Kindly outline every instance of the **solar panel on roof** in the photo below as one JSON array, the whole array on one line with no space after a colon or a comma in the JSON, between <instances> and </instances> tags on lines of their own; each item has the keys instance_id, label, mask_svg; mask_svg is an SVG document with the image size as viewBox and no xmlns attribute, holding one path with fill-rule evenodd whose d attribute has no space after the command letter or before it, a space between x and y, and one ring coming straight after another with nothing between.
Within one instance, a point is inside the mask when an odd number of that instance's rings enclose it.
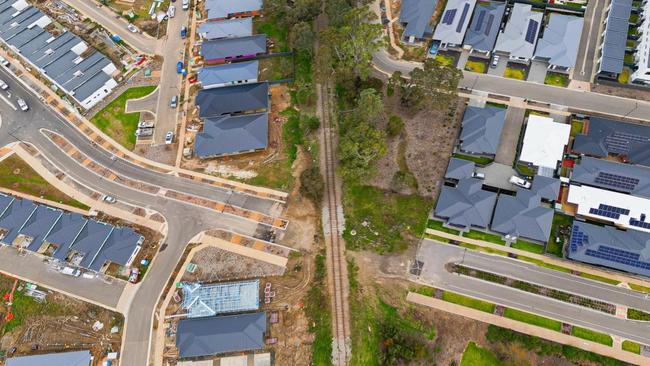
<instances>
[{"instance_id":1,"label":"solar panel on roof","mask_svg":"<svg viewBox=\"0 0 650 366\"><path fill-rule=\"evenodd\" d=\"M483 10L481 10L478 15L478 16L474 30L474 31L478 32L480 30L484 20L487 11Z\"/></svg>"},{"instance_id":2,"label":"solar panel on roof","mask_svg":"<svg viewBox=\"0 0 650 366\"><path fill-rule=\"evenodd\" d=\"M495 17L493 14L490 14L488 18L488 20L486 28L484 33L487 37L490 33L490 31L494 21Z\"/></svg>"},{"instance_id":3,"label":"solar panel on roof","mask_svg":"<svg viewBox=\"0 0 650 366\"><path fill-rule=\"evenodd\" d=\"M539 23L536 21L531 19L528 24L527 34L526 32L525 40L530 43L534 43Z\"/></svg>"},{"instance_id":4,"label":"solar panel on roof","mask_svg":"<svg viewBox=\"0 0 650 366\"><path fill-rule=\"evenodd\" d=\"M459 33L462 31L464 23L469 11L470 5L467 3L465 3L463 9L460 20L459 21L456 28L456 32Z\"/></svg>"},{"instance_id":5,"label":"solar panel on roof","mask_svg":"<svg viewBox=\"0 0 650 366\"><path fill-rule=\"evenodd\" d=\"M451 9L446 11L443 17L442 23L445 24L451 25L452 24L456 14L457 10L455 9Z\"/></svg>"}]
</instances>

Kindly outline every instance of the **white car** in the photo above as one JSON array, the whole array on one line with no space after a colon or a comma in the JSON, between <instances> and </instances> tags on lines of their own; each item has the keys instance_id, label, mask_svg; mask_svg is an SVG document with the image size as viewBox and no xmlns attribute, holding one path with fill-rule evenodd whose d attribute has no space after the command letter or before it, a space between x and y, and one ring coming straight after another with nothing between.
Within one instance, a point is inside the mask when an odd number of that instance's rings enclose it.
<instances>
[{"instance_id":1,"label":"white car","mask_svg":"<svg viewBox=\"0 0 650 366\"><path fill-rule=\"evenodd\" d=\"M531 182L528 181L523 179L516 176L511 176L509 180L510 183L520 187L522 188L529 189L531 186Z\"/></svg>"},{"instance_id":2,"label":"white car","mask_svg":"<svg viewBox=\"0 0 650 366\"><path fill-rule=\"evenodd\" d=\"M167 14L169 18L173 18L175 15L175 6L171 5L170 5L168 9Z\"/></svg>"},{"instance_id":3,"label":"white car","mask_svg":"<svg viewBox=\"0 0 650 366\"><path fill-rule=\"evenodd\" d=\"M172 144L174 135L172 131L168 131L165 136L165 144Z\"/></svg>"},{"instance_id":4,"label":"white car","mask_svg":"<svg viewBox=\"0 0 650 366\"><path fill-rule=\"evenodd\" d=\"M143 121L138 123L138 128L141 129L153 128L154 126L154 122L150 121Z\"/></svg>"},{"instance_id":5,"label":"white car","mask_svg":"<svg viewBox=\"0 0 650 366\"><path fill-rule=\"evenodd\" d=\"M495 54L492 59L492 61L490 65L491 68L496 68L498 64L500 58L499 55L497 55Z\"/></svg>"},{"instance_id":6,"label":"white car","mask_svg":"<svg viewBox=\"0 0 650 366\"><path fill-rule=\"evenodd\" d=\"M27 104L22 98L18 98L17 101L17 102L19 106L22 111L27 111L29 108Z\"/></svg>"},{"instance_id":7,"label":"white car","mask_svg":"<svg viewBox=\"0 0 650 366\"><path fill-rule=\"evenodd\" d=\"M0 80L0 89L5 90L6 90L10 87L2 80Z\"/></svg>"},{"instance_id":8,"label":"white car","mask_svg":"<svg viewBox=\"0 0 650 366\"><path fill-rule=\"evenodd\" d=\"M184 10L188 10L189 8L189 0L182 0L182 9Z\"/></svg>"},{"instance_id":9,"label":"white car","mask_svg":"<svg viewBox=\"0 0 650 366\"><path fill-rule=\"evenodd\" d=\"M4 57L0 56L0 64L3 66L8 67L9 65L9 63Z\"/></svg>"},{"instance_id":10,"label":"white car","mask_svg":"<svg viewBox=\"0 0 650 366\"><path fill-rule=\"evenodd\" d=\"M112 196L108 195L104 195L102 198L102 200L108 203L113 204L117 202L116 198Z\"/></svg>"},{"instance_id":11,"label":"white car","mask_svg":"<svg viewBox=\"0 0 650 366\"><path fill-rule=\"evenodd\" d=\"M139 29L134 25L130 23L127 26L127 28L130 32L135 33L139 33Z\"/></svg>"},{"instance_id":12,"label":"white car","mask_svg":"<svg viewBox=\"0 0 650 366\"><path fill-rule=\"evenodd\" d=\"M149 128L145 128L145 129L140 128L136 130L135 135L138 137L144 137L153 135L153 129Z\"/></svg>"}]
</instances>

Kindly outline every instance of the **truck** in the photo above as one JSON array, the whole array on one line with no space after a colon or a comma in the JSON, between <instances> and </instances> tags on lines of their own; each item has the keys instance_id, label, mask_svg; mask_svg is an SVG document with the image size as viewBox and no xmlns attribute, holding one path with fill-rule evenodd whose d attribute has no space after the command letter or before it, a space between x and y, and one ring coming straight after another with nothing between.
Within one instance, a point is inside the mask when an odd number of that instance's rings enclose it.
<instances>
[{"instance_id":1,"label":"truck","mask_svg":"<svg viewBox=\"0 0 650 366\"><path fill-rule=\"evenodd\" d=\"M66 266L60 271L62 274L74 277L78 277L81 275L81 271L79 269L71 267Z\"/></svg>"}]
</instances>

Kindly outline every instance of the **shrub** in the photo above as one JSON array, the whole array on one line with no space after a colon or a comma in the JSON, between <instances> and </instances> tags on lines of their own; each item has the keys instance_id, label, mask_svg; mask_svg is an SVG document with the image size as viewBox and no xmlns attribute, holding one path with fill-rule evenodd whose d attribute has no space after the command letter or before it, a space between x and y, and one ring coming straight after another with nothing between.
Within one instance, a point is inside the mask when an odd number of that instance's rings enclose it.
<instances>
[{"instance_id":1,"label":"shrub","mask_svg":"<svg viewBox=\"0 0 650 366\"><path fill-rule=\"evenodd\" d=\"M402 119L398 116L393 115L389 118L387 128L387 132L389 136L393 137L399 135L402 131L404 127L404 123Z\"/></svg>"},{"instance_id":2,"label":"shrub","mask_svg":"<svg viewBox=\"0 0 650 366\"><path fill-rule=\"evenodd\" d=\"M303 171L300 176L300 193L304 196L311 200L316 206L320 206L322 201L324 186L324 182L319 170L318 167L311 167Z\"/></svg>"}]
</instances>

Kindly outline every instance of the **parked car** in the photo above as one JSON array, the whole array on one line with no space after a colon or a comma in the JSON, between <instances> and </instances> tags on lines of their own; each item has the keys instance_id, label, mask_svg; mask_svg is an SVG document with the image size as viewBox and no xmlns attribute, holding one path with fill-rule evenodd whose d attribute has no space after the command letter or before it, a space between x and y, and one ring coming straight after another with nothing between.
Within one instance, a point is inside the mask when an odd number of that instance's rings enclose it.
<instances>
[{"instance_id":1,"label":"parked car","mask_svg":"<svg viewBox=\"0 0 650 366\"><path fill-rule=\"evenodd\" d=\"M170 5L168 9L167 14L169 18L173 18L175 15L175 7L174 5Z\"/></svg>"},{"instance_id":2,"label":"parked car","mask_svg":"<svg viewBox=\"0 0 650 366\"><path fill-rule=\"evenodd\" d=\"M473 172L472 175L472 177L480 179L485 179L485 174L481 172Z\"/></svg>"},{"instance_id":3,"label":"parked car","mask_svg":"<svg viewBox=\"0 0 650 366\"><path fill-rule=\"evenodd\" d=\"M154 122L150 121L143 121L138 123L138 128L142 129L153 128L154 126Z\"/></svg>"},{"instance_id":4,"label":"parked car","mask_svg":"<svg viewBox=\"0 0 650 366\"><path fill-rule=\"evenodd\" d=\"M6 90L10 87L2 80L0 80L0 89L5 90Z\"/></svg>"},{"instance_id":5,"label":"parked car","mask_svg":"<svg viewBox=\"0 0 650 366\"><path fill-rule=\"evenodd\" d=\"M108 195L104 195L102 198L103 201L108 203L113 204L117 202L116 198L112 196Z\"/></svg>"},{"instance_id":6,"label":"parked car","mask_svg":"<svg viewBox=\"0 0 650 366\"><path fill-rule=\"evenodd\" d=\"M64 274L69 276L78 277L81 275L81 271L79 269L70 267L65 267L60 271L63 275Z\"/></svg>"},{"instance_id":7,"label":"parked car","mask_svg":"<svg viewBox=\"0 0 650 366\"><path fill-rule=\"evenodd\" d=\"M171 97L170 106L172 108L176 108L177 106L178 101L178 97L175 95Z\"/></svg>"},{"instance_id":8,"label":"parked car","mask_svg":"<svg viewBox=\"0 0 650 366\"><path fill-rule=\"evenodd\" d=\"M18 98L17 101L17 102L19 106L22 111L27 111L29 108L26 102L22 98Z\"/></svg>"},{"instance_id":9,"label":"parked car","mask_svg":"<svg viewBox=\"0 0 650 366\"><path fill-rule=\"evenodd\" d=\"M500 58L499 55L495 54L492 59L492 61L490 65L491 68L496 68L498 64Z\"/></svg>"},{"instance_id":10,"label":"parked car","mask_svg":"<svg viewBox=\"0 0 650 366\"><path fill-rule=\"evenodd\" d=\"M185 39L187 35L187 28L186 26L182 26L180 31L180 35L182 39Z\"/></svg>"},{"instance_id":11,"label":"parked car","mask_svg":"<svg viewBox=\"0 0 650 366\"><path fill-rule=\"evenodd\" d=\"M137 283L139 278L140 272L139 268L132 268L129 276L128 281L131 283Z\"/></svg>"},{"instance_id":12,"label":"parked car","mask_svg":"<svg viewBox=\"0 0 650 366\"><path fill-rule=\"evenodd\" d=\"M511 176L509 180L510 183L520 187L522 188L529 189L531 186L531 182L528 181L523 179L516 176Z\"/></svg>"},{"instance_id":13,"label":"parked car","mask_svg":"<svg viewBox=\"0 0 650 366\"><path fill-rule=\"evenodd\" d=\"M137 137L141 137L152 136L153 134L153 129L149 128L145 128L147 129L137 129L135 133L135 134Z\"/></svg>"},{"instance_id":14,"label":"parked car","mask_svg":"<svg viewBox=\"0 0 650 366\"><path fill-rule=\"evenodd\" d=\"M189 0L182 0L182 9L184 10L188 10L189 8Z\"/></svg>"},{"instance_id":15,"label":"parked car","mask_svg":"<svg viewBox=\"0 0 650 366\"><path fill-rule=\"evenodd\" d=\"M196 83L198 80L198 78L196 74L192 74L188 79L188 82L191 84Z\"/></svg>"},{"instance_id":16,"label":"parked car","mask_svg":"<svg viewBox=\"0 0 650 366\"><path fill-rule=\"evenodd\" d=\"M172 144L174 135L172 131L168 131L165 136L165 144Z\"/></svg>"},{"instance_id":17,"label":"parked car","mask_svg":"<svg viewBox=\"0 0 650 366\"><path fill-rule=\"evenodd\" d=\"M0 56L0 65L7 67L9 66L9 63L4 57Z\"/></svg>"},{"instance_id":18,"label":"parked car","mask_svg":"<svg viewBox=\"0 0 650 366\"><path fill-rule=\"evenodd\" d=\"M182 74L183 73L184 65L182 61L178 61L176 65L176 70L178 74Z\"/></svg>"},{"instance_id":19,"label":"parked car","mask_svg":"<svg viewBox=\"0 0 650 366\"><path fill-rule=\"evenodd\" d=\"M130 32L135 33L139 33L139 29L134 25L130 23L127 26L127 28Z\"/></svg>"}]
</instances>

